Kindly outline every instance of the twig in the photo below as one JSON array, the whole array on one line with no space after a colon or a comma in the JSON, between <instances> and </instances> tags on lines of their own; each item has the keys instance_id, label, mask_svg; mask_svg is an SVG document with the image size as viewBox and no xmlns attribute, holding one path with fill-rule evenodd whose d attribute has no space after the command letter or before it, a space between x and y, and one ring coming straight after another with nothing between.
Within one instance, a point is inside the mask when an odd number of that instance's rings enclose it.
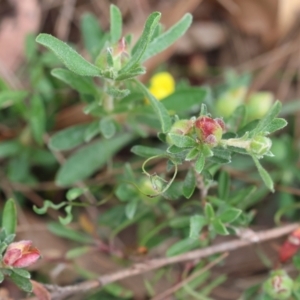
<instances>
[{"instance_id":1,"label":"twig","mask_svg":"<svg viewBox=\"0 0 300 300\"><path fill-rule=\"evenodd\" d=\"M246 239L237 239L208 247L203 249L199 249L175 256L154 259L141 263L136 264L131 267L114 273L101 276L94 280L87 281L74 285L62 287L53 285L44 285L51 293L53 300L60 300L76 293L82 293L92 289L101 287L120 280L137 275L143 274L150 271L173 264L202 258L221 253L228 252L257 243L280 237L289 233L299 227L299 223L294 223L287 225L278 228L257 232L253 238L245 240Z\"/></svg>"},{"instance_id":2,"label":"twig","mask_svg":"<svg viewBox=\"0 0 300 300\"><path fill-rule=\"evenodd\" d=\"M209 270L217 264L226 257L228 256L228 253L225 253L208 264L200 270L199 271L194 273L188 277L172 287L160 294L152 298L151 300L162 300L166 299L166 297L174 293L184 286L184 285L203 274L204 273Z\"/></svg>"}]
</instances>

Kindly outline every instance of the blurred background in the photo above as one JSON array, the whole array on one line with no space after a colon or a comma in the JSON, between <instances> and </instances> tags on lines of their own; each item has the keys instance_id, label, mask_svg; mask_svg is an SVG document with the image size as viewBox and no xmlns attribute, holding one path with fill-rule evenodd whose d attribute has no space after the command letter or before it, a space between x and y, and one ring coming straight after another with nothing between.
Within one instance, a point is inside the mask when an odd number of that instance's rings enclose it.
<instances>
[{"instance_id":1,"label":"blurred background","mask_svg":"<svg viewBox=\"0 0 300 300\"><path fill-rule=\"evenodd\" d=\"M191 28L175 45L146 62L147 74L141 79L146 83L155 72L166 69L177 79L186 79L193 85L198 86L202 85L215 86L224 82L224 74L230 70L238 74L249 74L252 78L248 93L262 90L271 92L274 97L286 104L291 103L299 109L298 100L300 96L300 0L122 0L116 1L96 0L0 0L0 76L12 90L30 89L30 83L25 66L26 58L26 38L28 34L49 33L75 46L84 57L91 59L83 47L83 41L80 31L81 18L87 12L95 15L104 31L109 29L109 5L114 2L122 12L124 23L124 34L131 32L136 40L142 31L145 20L152 11L162 12L162 23L166 30L178 21L185 13L190 12L194 18ZM254 252L249 248L246 252L238 252L224 267L229 278L226 284L215 289L212 295L217 299L237 299L241 292L261 280L260 273L266 269L256 258ZM69 245L66 241L52 235L46 234L44 221L23 209L20 218L21 228L18 233L24 238L32 238L32 228L35 227L34 241L50 262L55 261L60 254L65 252ZM62 104L56 112L52 128L56 130L86 121L87 116L82 113L82 105L75 101L69 101ZM9 187L2 179L1 188L6 196L11 194L11 189L15 189L32 203L41 204L43 200L39 193L17 182ZM50 275L58 284L69 284L75 281L69 270L61 270L59 265L50 271ZM0 119L0 141L9 141L20 134L22 126L12 127L2 124ZM300 136L300 115L296 110L292 117L293 133L291 144L298 144ZM49 190L56 194L47 193L47 197L63 198L63 192L56 188L53 182L47 182L39 185L39 190ZM264 226L272 224L272 216L267 212L270 206L266 205L256 223ZM137 299L142 299L146 289L140 288L133 279L124 284L135 292ZM99 265L106 270L116 270L115 264L98 255ZM80 266L89 270L95 268L95 260L81 260ZM282 199L291 194L298 198L300 190L281 188L287 193ZM274 248L269 244L264 249L265 253L275 253ZM40 84L39 88L47 95L47 85ZM85 227L90 224L85 220L81 220ZM45 274L49 273L49 269L45 269ZM291 164L297 165L294 160ZM24 133L21 138L26 138ZM244 261L246 255L248 260Z\"/></svg>"}]
</instances>

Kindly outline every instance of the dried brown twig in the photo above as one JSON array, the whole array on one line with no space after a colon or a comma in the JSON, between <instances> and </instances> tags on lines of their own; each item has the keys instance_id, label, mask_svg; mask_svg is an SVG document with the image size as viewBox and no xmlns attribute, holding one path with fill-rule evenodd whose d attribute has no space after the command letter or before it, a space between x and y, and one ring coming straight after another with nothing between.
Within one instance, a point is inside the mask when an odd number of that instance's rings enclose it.
<instances>
[{"instance_id":1,"label":"dried brown twig","mask_svg":"<svg viewBox=\"0 0 300 300\"><path fill-rule=\"evenodd\" d=\"M94 280L90 280L74 285L62 287L54 285L44 285L51 294L51 299L56 300L64 299L68 296L89 291L89 290L99 288L109 284L135 275L139 275L165 266L190 260L193 260L210 256L214 254L229 252L244 247L254 244L277 238L287 234L299 227L299 223L294 223L277 228L262 231L255 233L250 239L237 239L219 244L210 246L206 248L192 251L172 257L168 257L153 259L140 263L134 265L129 268L115 272L111 274L103 275ZM29 298L33 300L37 298Z\"/></svg>"}]
</instances>

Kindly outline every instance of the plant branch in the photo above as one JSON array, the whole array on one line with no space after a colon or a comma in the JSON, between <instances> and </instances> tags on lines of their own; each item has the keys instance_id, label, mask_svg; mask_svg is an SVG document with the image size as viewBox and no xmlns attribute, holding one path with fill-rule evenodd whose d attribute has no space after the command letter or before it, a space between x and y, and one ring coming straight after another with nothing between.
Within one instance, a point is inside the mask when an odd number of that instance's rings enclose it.
<instances>
[{"instance_id":1,"label":"plant branch","mask_svg":"<svg viewBox=\"0 0 300 300\"><path fill-rule=\"evenodd\" d=\"M254 244L263 242L280 237L289 233L299 227L299 223L295 223L287 225L281 227L257 232L248 239L237 239L219 244L210 246L206 248L195 250L182 254L176 256L153 259L140 263L134 265L126 269L109 274L101 276L94 280L87 281L74 285L62 287L53 285L44 285L51 292L52 300L60 300L76 293L82 293L93 289L98 288L123 279L137 275L143 274L150 271L173 264L207 257L215 254L233 251L240 248Z\"/></svg>"}]
</instances>

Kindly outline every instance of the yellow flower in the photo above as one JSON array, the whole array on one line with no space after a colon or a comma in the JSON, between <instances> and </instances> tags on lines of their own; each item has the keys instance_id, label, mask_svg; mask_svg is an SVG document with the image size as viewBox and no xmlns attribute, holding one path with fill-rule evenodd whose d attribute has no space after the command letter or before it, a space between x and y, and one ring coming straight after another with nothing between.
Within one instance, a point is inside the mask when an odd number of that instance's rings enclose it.
<instances>
[{"instance_id":1,"label":"yellow flower","mask_svg":"<svg viewBox=\"0 0 300 300\"><path fill-rule=\"evenodd\" d=\"M162 72L155 74L150 80L150 85L149 90L154 97L159 100L163 99L173 93L175 89L175 81L171 74L167 72Z\"/></svg>"}]
</instances>

